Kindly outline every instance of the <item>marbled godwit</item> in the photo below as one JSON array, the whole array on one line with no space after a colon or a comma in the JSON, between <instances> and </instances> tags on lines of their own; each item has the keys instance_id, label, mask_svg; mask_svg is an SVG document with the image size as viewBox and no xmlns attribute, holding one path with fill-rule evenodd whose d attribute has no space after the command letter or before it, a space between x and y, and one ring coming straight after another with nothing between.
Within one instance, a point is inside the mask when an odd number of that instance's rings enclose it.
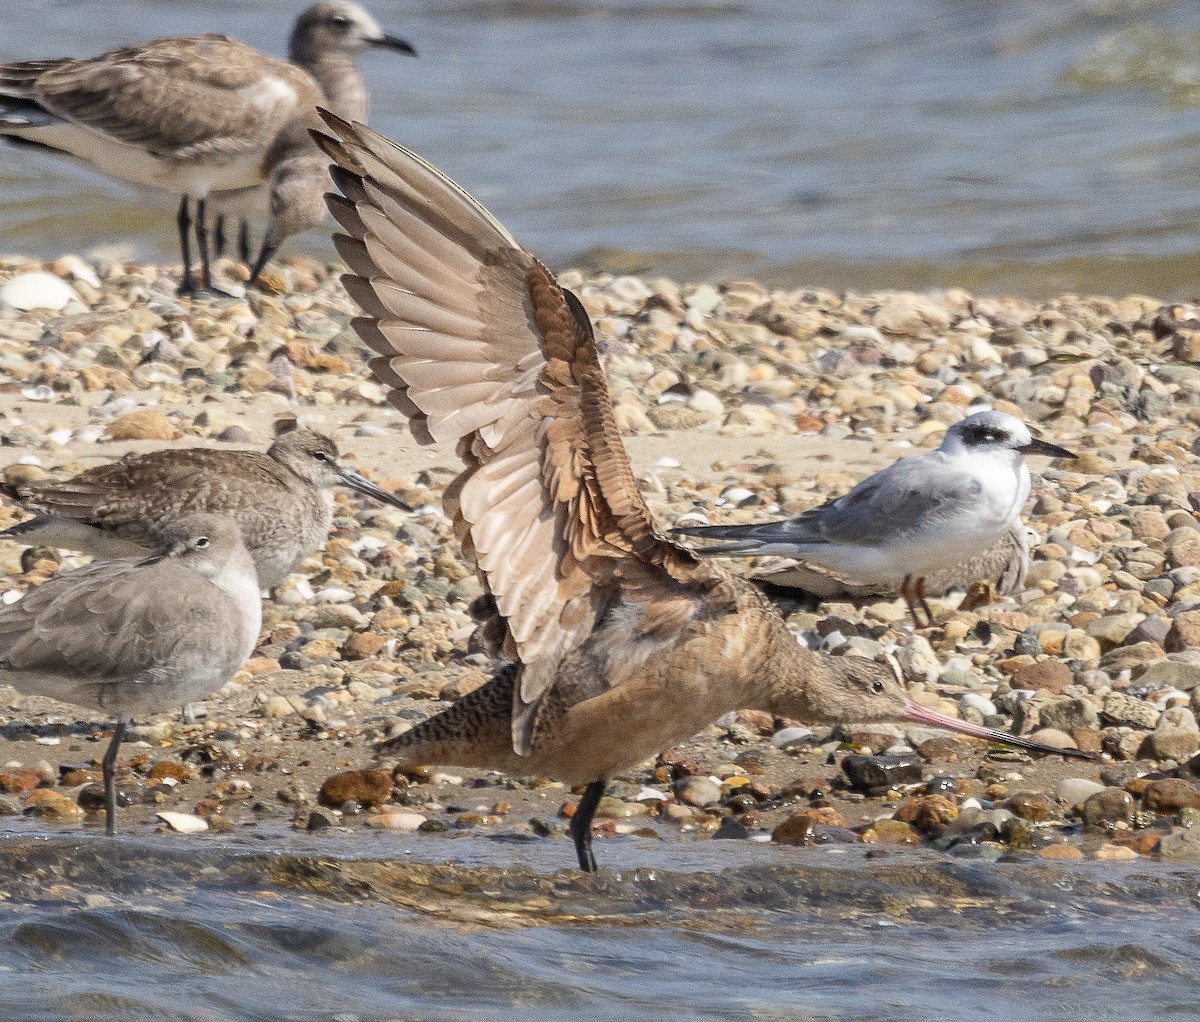
<instances>
[{"instance_id":1,"label":"marbled godwit","mask_svg":"<svg viewBox=\"0 0 1200 1022\"><path fill-rule=\"evenodd\" d=\"M116 730L103 758L107 834L115 829L115 764L122 736L133 715L158 712L207 695L221 687L253 652L261 625L261 601L253 563L232 520L214 515L194 515L178 520L164 534L164 546L154 554L101 562L51 578L13 604L0 608L0 682L27 694L35 694L109 713L116 719Z\"/></svg>"},{"instance_id":2,"label":"marbled godwit","mask_svg":"<svg viewBox=\"0 0 1200 1022\"><path fill-rule=\"evenodd\" d=\"M779 555L802 560L860 584L875 585L903 579L900 589L919 628L918 604L926 613L926 626L933 625L933 615L925 600L925 577L931 573L946 571L988 549L1016 524L1030 493L1030 477L1023 455L1073 458L1071 451L1032 437L1025 425L1009 414L988 410L975 413L950 426L939 448L923 456L903 459L861 481L844 495L787 520L748 525L680 527L674 533L722 543L696 552L706 555L743 556Z\"/></svg>"},{"instance_id":3,"label":"marbled godwit","mask_svg":"<svg viewBox=\"0 0 1200 1022\"><path fill-rule=\"evenodd\" d=\"M246 45L221 35L164 38L106 52L96 57L23 61L0 65L0 136L70 155L117 179L181 195L177 219L184 270L180 293L194 293L189 235L193 226L200 258L202 289L212 292L207 203L211 193L270 184L270 219L264 251L267 257L286 233L295 233L321 222L320 193L326 187L307 132L315 121L315 106L326 101L353 110L364 103L362 84L351 55L369 44L412 52L410 45L383 33L368 14L351 4L325 0L299 16L291 47L307 68L266 56Z\"/></svg>"},{"instance_id":4,"label":"marbled godwit","mask_svg":"<svg viewBox=\"0 0 1200 1022\"><path fill-rule=\"evenodd\" d=\"M858 658L821 656L799 646L772 605L756 588L659 535L634 480L616 425L586 310L481 204L433 167L366 128L325 116L337 139L317 138L335 162L334 179L344 197L330 196L330 209L345 232L334 240L351 270L344 283L366 314L353 322L362 339L380 355L371 364L422 442L456 442L465 467L444 498L464 550L474 561L497 612L487 626L509 661L490 682L431 719L378 748L416 762L478 766L588 785L570 826L581 868L595 870L590 823L607 779L708 725L723 713L747 706L799 718L847 721L907 718L1048 751L1042 746L939 715L908 700L888 665Z\"/></svg>"},{"instance_id":5,"label":"marbled godwit","mask_svg":"<svg viewBox=\"0 0 1200 1022\"><path fill-rule=\"evenodd\" d=\"M262 588L272 588L294 570L302 560L326 542L332 519L332 487L341 484L386 503L405 508L404 502L341 463L334 440L313 430L296 430L280 436L265 454L253 451L174 448L134 455L86 470L69 479L22 484L4 490L37 516L0 534L2 538L79 550L100 557L130 556L159 546L167 529L184 516L204 512L228 515L242 531L242 538L253 559Z\"/></svg>"}]
</instances>

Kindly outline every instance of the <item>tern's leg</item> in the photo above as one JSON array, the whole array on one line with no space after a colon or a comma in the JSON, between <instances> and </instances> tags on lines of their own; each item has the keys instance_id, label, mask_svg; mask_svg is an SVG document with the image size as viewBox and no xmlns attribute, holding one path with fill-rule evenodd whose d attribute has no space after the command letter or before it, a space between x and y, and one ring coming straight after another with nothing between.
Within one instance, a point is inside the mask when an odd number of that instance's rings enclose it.
<instances>
[{"instance_id":1,"label":"tern's leg","mask_svg":"<svg viewBox=\"0 0 1200 1022\"><path fill-rule=\"evenodd\" d=\"M569 828L577 853L580 868L585 872L594 873L598 867L593 853L591 824L598 805L606 786L605 781L594 781L589 784L578 804L569 824Z\"/></svg>"},{"instance_id":2,"label":"tern's leg","mask_svg":"<svg viewBox=\"0 0 1200 1022\"><path fill-rule=\"evenodd\" d=\"M225 218L224 214L218 214L215 218L214 222L213 237L213 255L214 259L219 260L223 258L226 243L225 226Z\"/></svg>"},{"instance_id":3,"label":"tern's leg","mask_svg":"<svg viewBox=\"0 0 1200 1022\"><path fill-rule=\"evenodd\" d=\"M915 595L918 603L925 613L927 622L925 627L933 627L935 623L934 616L925 597L925 578L923 575L915 578L914 583Z\"/></svg>"},{"instance_id":4,"label":"tern's leg","mask_svg":"<svg viewBox=\"0 0 1200 1022\"><path fill-rule=\"evenodd\" d=\"M185 295L194 293L194 287L191 277L191 252L189 232L192 222L189 216L189 197L185 194L181 199L180 205L177 213L177 222L183 266L182 278L178 290L178 294Z\"/></svg>"},{"instance_id":5,"label":"tern's leg","mask_svg":"<svg viewBox=\"0 0 1200 1022\"><path fill-rule=\"evenodd\" d=\"M102 760L104 790L105 794L106 828L106 834L112 836L115 832L116 798L115 775L115 769L119 748L127 726L127 720L121 719L116 722L113 737Z\"/></svg>"}]
</instances>

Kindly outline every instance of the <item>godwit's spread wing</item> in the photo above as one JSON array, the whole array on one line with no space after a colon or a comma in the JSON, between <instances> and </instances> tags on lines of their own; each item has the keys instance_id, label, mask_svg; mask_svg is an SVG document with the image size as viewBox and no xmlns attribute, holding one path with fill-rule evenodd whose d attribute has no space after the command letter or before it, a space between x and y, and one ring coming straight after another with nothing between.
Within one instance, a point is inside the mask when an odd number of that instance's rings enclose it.
<instances>
[{"instance_id":1,"label":"godwit's spread wing","mask_svg":"<svg viewBox=\"0 0 1200 1022\"><path fill-rule=\"evenodd\" d=\"M16 62L0 66L0 94L23 99L60 118L161 157L180 159L191 157L218 159L258 149L285 126L296 110L313 105L321 98L315 82L303 71L287 62L267 57L231 38L215 34L191 38L167 38L113 50L92 58Z\"/></svg>"},{"instance_id":2,"label":"godwit's spread wing","mask_svg":"<svg viewBox=\"0 0 1200 1022\"><path fill-rule=\"evenodd\" d=\"M506 624L505 651L523 665L514 695L513 736L516 751L528 752L538 703L553 682L558 663L591 634L600 610L617 587L645 587L652 576L669 589L672 577L683 578L696 563L690 554L657 534L625 455L586 312L485 208L431 165L363 126L324 115L338 139L317 138L337 165L335 180L344 195L330 197L330 208L346 233L334 239L352 272L343 280L367 316L354 322L360 335L381 357L371 363L421 442L455 440L466 468L446 492L446 507L465 551L474 561Z\"/></svg>"}]
</instances>

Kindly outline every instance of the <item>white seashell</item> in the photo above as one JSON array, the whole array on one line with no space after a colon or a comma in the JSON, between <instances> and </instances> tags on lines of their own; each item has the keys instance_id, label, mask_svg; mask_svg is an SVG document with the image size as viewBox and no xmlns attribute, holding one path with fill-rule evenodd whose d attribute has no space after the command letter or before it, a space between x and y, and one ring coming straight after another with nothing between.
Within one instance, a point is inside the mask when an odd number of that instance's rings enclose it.
<instances>
[{"instance_id":1,"label":"white seashell","mask_svg":"<svg viewBox=\"0 0 1200 1022\"><path fill-rule=\"evenodd\" d=\"M161 811L156 813L156 817L163 822L171 829L177 832L188 834L203 832L209 829L208 823L202 818L191 814L168 811Z\"/></svg>"},{"instance_id":2,"label":"white seashell","mask_svg":"<svg viewBox=\"0 0 1200 1022\"><path fill-rule=\"evenodd\" d=\"M0 288L0 304L22 311L37 309L61 310L70 302L79 300L78 294L66 282L51 274L42 272L30 272L15 276Z\"/></svg>"}]
</instances>

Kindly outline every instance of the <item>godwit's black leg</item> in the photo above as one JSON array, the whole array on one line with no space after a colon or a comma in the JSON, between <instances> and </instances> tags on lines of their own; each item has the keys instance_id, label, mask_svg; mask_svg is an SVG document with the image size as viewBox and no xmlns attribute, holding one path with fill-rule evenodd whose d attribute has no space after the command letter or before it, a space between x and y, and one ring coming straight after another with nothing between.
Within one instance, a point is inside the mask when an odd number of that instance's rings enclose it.
<instances>
[{"instance_id":1,"label":"godwit's black leg","mask_svg":"<svg viewBox=\"0 0 1200 1022\"><path fill-rule=\"evenodd\" d=\"M226 243L225 226L225 218L224 214L218 214L215 218L214 222L213 237L213 255L214 259L219 260L223 258Z\"/></svg>"},{"instance_id":2,"label":"godwit's black leg","mask_svg":"<svg viewBox=\"0 0 1200 1022\"><path fill-rule=\"evenodd\" d=\"M247 220L243 219L240 222L238 241L238 250L241 261L248 266L252 266L252 250L249 232L249 226Z\"/></svg>"},{"instance_id":3,"label":"godwit's black leg","mask_svg":"<svg viewBox=\"0 0 1200 1022\"><path fill-rule=\"evenodd\" d=\"M915 580L914 588L917 601L926 614L927 622L926 627L933 627L935 623L934 616L925 597L925 576L918 576Z\"/></svg>"},{"instance_id":4,"label":"godwit's black leg","mask_svg":"<svg viewBox=\"0 0 1200 1022\"><path fill-rule=\"evenodd\" d=\"M592 848L592 835L591 824L599 802L604 793L606 785L605 781L594 781L588 785L576 808L570 822L569 828L577 853L580 868L585 872L594 873L598 869Z\"/></svg>"}]
</instances>

